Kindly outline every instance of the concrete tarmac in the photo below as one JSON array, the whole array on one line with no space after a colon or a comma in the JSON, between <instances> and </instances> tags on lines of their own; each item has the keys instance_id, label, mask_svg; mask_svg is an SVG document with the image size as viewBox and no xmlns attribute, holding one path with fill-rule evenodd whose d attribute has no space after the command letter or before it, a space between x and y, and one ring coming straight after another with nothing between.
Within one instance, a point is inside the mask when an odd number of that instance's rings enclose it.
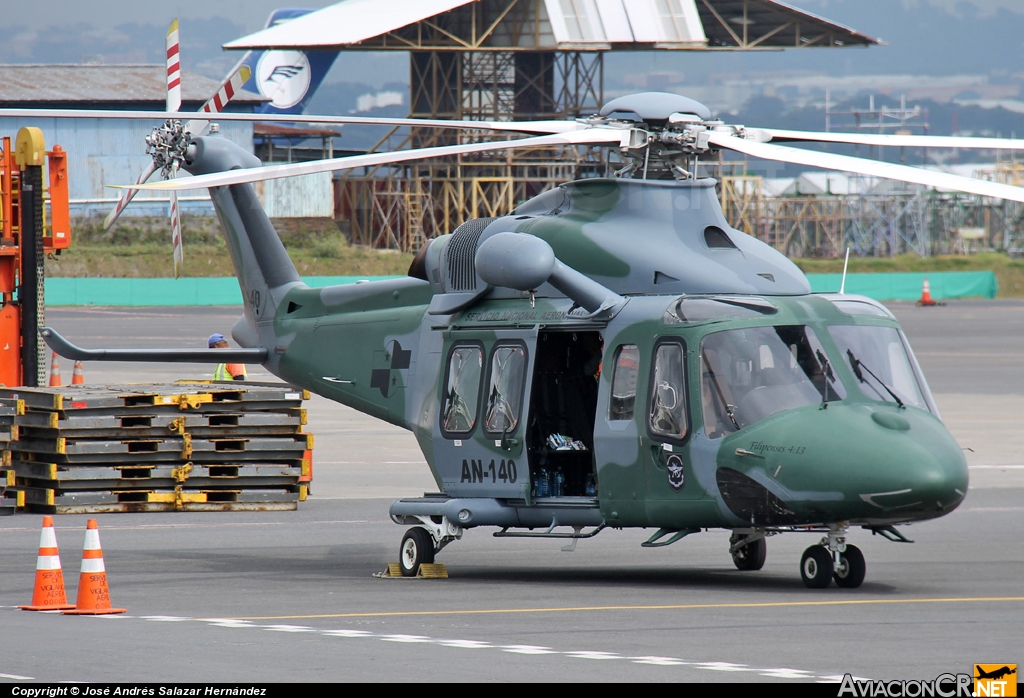
<instances>
[{"instance_id":1,"label":"concrete tarmac","mask_svg":"<svg viewBox=\"0 0 1024 698\"><path fill-rule=\"evenodd\" d=\"M929 381L947 425L967 451L972 486L964 505L946 518L905 528L914 545L892 543L857 529L850 536L867 558L867 580L858 590L807 590L799 580L799 554L818 537L792 534L770 538L767 564L759 573L736 572L729 557L726 532L701 533L665 549L640 549L650 531L606 531L567 554L559 541L495 540L487 529L471 531L438 555L449 569L449 580L384 580L371 577L396 558L403 529L386 516L391 499L437 489L410 434L316 397L307 404L316 440L314 494L294 512L98 515L113 604L130 610L125 616L69 617L16 610L30 599L41 516L22 514L0 520L0 622L10 642L0 658L0 680L213 682L388 681L838 681L843 674L880 679L931 679L944 672L970 672L973 663L1024 662L1023 550L1018 536L1024 521L1024 439L1016 426L1024 416L1024 357L1017 348L1024 329L1024 301L978 301L927 309L893 303ZM48 309L47 322L81 346L204 346L210 332L228 332L239 312L231 308ZM86 382L162 381L208 374L210 367L86 364ZM55 517L67 585L73 601L86 516Z\"/></svg>"}]
</instances>

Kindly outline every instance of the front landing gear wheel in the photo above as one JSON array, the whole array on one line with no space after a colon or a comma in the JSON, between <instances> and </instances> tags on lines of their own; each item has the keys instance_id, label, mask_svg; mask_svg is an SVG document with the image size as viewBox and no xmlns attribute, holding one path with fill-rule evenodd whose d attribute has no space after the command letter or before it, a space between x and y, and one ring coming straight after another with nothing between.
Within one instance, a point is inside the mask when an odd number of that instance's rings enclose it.
<instances>
[{"instance_id":1,"label":"front landing gear wheel","mask_svg":"<svg viewBox=\"0 0 1024 698\"><path fill-rule=\"evenodd\" d=\"M765 563L766 555L766 541L763 537L735 550L731 553L734 564L738 570L745 571L756 571L761 569ZM734 540L730 539L730 544L735 544L741 536L733 535Z\"/></svg>"},{"instance_id":2,"label":"front landing gear wheel","mask_svg":"<svg viewBox=\"0 0 1024 698\"><path fill-rule=\"evenodd\" d=\"M866 566L863 554L856 546L846 545L845 552L840 553L840 564L835 568L833 576L837 585L843 588L856 588L860 586L865 578Z\"/></svg>"},{"instance_id":3,"label":"front landing gear wheel","mask_svg":"<svg viewBox=\"0 0 1024 698\"><path fill-rule=\"evenodd\" d=\"M426 529L421 527L415 527L409 529L404 536L400 548L400 564L402 575L406 577L414 577L418 572L421 564L430 564L434 562L435 549L432 537Z\"/></svg>"},{"instance_id":4,"label":"front landing gear wheel","mask_svg":"<svg viewBox=\"0 0 1024 698\"><path fill-rule=\"evenodd\" d=\"M823 546L816 545L808 548L803 554L801 562L801 576L804 583L808 588L827 588L832 580L834 568L831 552Z\"/></svg>"}]
</instances>

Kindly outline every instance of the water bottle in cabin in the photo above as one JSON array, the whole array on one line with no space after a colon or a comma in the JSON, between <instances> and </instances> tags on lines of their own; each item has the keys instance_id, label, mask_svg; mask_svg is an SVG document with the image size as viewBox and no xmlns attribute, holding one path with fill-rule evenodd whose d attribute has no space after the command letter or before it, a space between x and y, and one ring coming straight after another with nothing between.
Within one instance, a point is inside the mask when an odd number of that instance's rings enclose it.
<instances>
[{"instance_id":1,"label":"water bottle in cabin","mask_svg":"<svg viewBox=\"0 0 1024 698\"><path fill-rule=\"evenodd\" d=\"M541 468L540 472L536 480L536 493L538 498L542 498L550 496L549 474L545 468Z\"/></svg>"}]
</instances>

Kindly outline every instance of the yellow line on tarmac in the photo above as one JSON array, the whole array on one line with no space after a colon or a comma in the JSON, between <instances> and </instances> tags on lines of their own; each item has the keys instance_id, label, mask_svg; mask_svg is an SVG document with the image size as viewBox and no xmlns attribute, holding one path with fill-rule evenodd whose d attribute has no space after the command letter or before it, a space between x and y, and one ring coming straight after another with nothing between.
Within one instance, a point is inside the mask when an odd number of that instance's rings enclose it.
<instances>
[{"instance_id":1,"label":"yellow line on tarmac","mask_svg":"<svg viewBox=\"0 0 1024 698\"><path fill-rule=\"evenodd\" d=\"M661 605L633 605L532 608L401 611L271 616L251 617L238 617L237 620L257 621L344 618L462 615L568 613L602 611L643 611L760 608L778 608L899 604L993 602L1024 602L1024 596L1008 597L919 598L901 599L868 599L774 602Z\"/></svg>"}]
</instances>

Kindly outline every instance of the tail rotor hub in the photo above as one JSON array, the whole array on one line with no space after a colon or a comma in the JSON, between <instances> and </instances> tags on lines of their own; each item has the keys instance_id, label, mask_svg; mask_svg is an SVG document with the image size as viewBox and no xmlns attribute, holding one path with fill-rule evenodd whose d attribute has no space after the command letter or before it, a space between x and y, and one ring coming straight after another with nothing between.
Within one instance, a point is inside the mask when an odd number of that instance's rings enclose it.
<instances>
[{"instance_id":1,"label":"tail rotor hub","mask_svg":"<svg viewBox=\"0 0 1024 698\"><path fill-rule=\"evenodd\" d=\"M160 169L164 179L173 178L175 172L185 162L187 150L192 143L191 133L187 130L180 120L174 119L169 119L163 124L153 129L150 135L145 138L147 146L147 153L153 158L154 164Z\"/></svg>"}]
</instances>

